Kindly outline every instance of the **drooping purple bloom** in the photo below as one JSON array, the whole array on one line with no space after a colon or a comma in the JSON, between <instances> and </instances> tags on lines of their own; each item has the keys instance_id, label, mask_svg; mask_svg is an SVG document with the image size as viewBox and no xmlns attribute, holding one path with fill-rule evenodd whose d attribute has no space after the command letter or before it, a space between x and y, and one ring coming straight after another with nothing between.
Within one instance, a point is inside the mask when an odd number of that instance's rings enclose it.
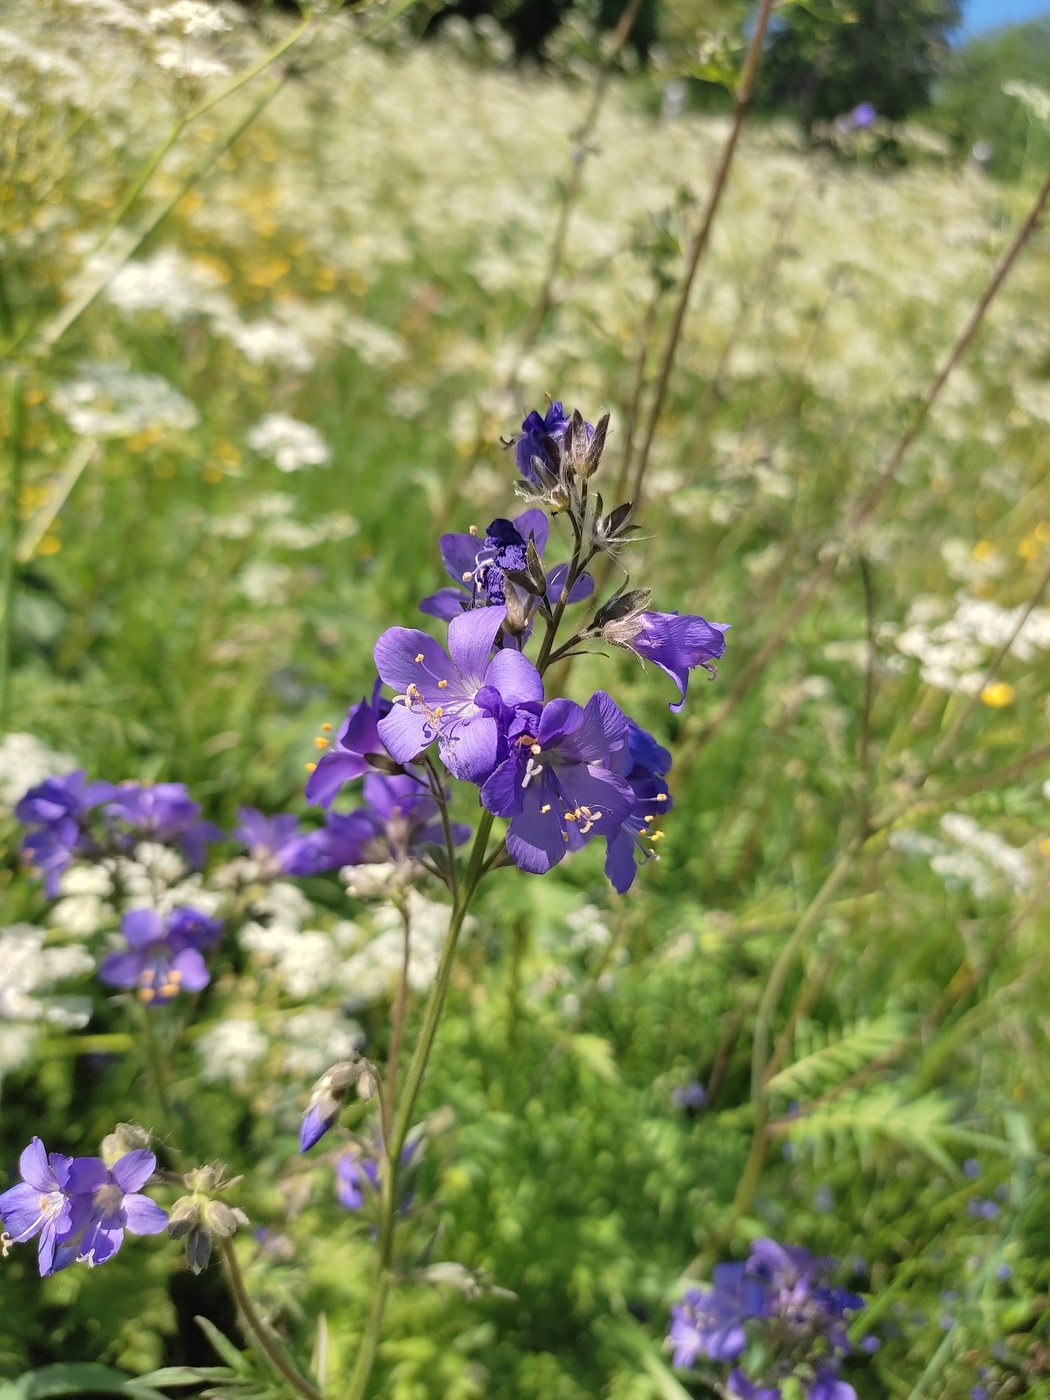
<instances>
[{"instance_id":1,"label":"drooping purple bloom","mask_svg":"<svg viewBox=\"0 0 1050 1400\"><path fill-rule=\"evenodd\" d=\"M47 1276L71 1260L55 1262L57 1244L68 1235L73 1223L73 1202L77 1193L92 1190L99 1176L94 1164L105 1174L105 1167L99 1158L76 1159L57 1153L48 1154L40 1139L35 1136L20 1156L19 1166L23 1180L0 1195L0 1215L5 1231L15 1243L23 1243L39 1235L38 1262L40 1276Z\"/></svg>"},{"instance_id":2,"label":"drooping purple bloom","mask_svg":"<svg viewBox=\"0 0 1050 1400\"><path fill-rule=\"evenodd\" d=\"M628 716L628 743L616 756L612 765L627 781L633 791L633 804L627 816L615 831L605 833L607 841L605 874L619 893L625 893L632 885L636 871L636 856L640 853L645 860L654 853L642 845L642 838L648 836L654 822L673 806L664 777L671 767L671 754Z\"/></svg>"},{"instance_id":3,"label":"drooping purple bloom","mask_svg":"<svg viewBox=\"0 0 1050 1400\"><path fill-rule=\"evenodd\" d=\"M781 1392L780 1387L764 1387L754 1384L739 1367L735 1367L730 1373L727 1383L729 1392L741 1400L780 1400Z\"/></svg>"},{"instance_id":4,"label":"drooping purple bloom","mask_svg":"<svg viewBox=\"0 0 1050 1400\"><path fill-rule=\"evenodd\" d=\"M365 698L350 708L337 734L332 747L319 760L306 785L305 792L308 801L328 808L342 785L377 769L374 758L382 765L389 758L378 730L378 721L391 711L391 702L380 696L381 680L377 679L370 699Z\"/></svg>"},{"instance_id":5,"label":"drooping purple bloom","mask_svg":"<svg viewBox=\"0 0 1050 1400\"><path fill-rule=\"evenodd\" d=\"M384 632L375 646L375 661L381 678L397 692L391 712L378 722L379 733L391 755L401 764L413 760L437 738L441 759L456 777L480 784L492 773L501 758L506 739L499 722L508 708L542 701L543 683L534 665L516 649L503 649L491 658L492 647L505 616L505 608L491 607L460 614L448 625L448 652L420 630L396 627Z\"/></svg>"},{"instance_id":6,"label":"drooping purple bloom","mask_svg":"<svg viewBox=\"0 0 1050 1400\"><path fill-rule=\"evenodd\" d=\"M713 663L724 655L726 646L724 634L731 624L711 623L697 615L680 615L676 613L638 612L605 624L601 634L604 640L634 652L641 660L653 662L675 682L679 692L679 701L668 706L676 714L684 707L690 670L701 666L714 675Z\"/></svg>"},{"instance_id":7,"label":"drooping purple bloom","mask_svg":"<svg viewBox=\"0 0 1050 1400\"><path fill-rule=\"evenodd\" d=\"M549 445L543 439L553 439L557 445L563 440L572 415L566 414L562 402L552 401L543 417L535 410L529 412L522 424L522 431L515 444L515 463L525 480L535 486L540 484L540 477L534 462L536 458L549 473L557 470L557 463L553 460Z\"/></svg>"},{"instance_id":8,"label":"drooping purple bloom","mask_svg":"<svg viewBox=\"0 0 1050 1400\"><path fill-rule=\"evenodd\" d=\"M684 1369L692 1368L701 1352L715 1362L734 1361L742 1352L746 1344L745 1321L762 1315L766 1292L758 1281L748 1276L743 1263L726 1263L715 1266L713 1277L714 1287L707 1291L692 1288L685 1294L682 1304L673 1308L669 1339L672 1345L674 1366Z\"/></svg>"},{"instance_id":9,"label":"drooping purple bloom","mask_svg":"<svg viewBox=\"0 0 1050 1400\"><path fill-rule=\"evenodd\" d=\"M74 1261L94 1266L105 1262L120 1250L126 1229L137 1235L157 1234L165 1230L169 1214L141 1190L156 1169L156 1157L148 1149L136 1149L123 1155L109 1169L99 1158L77 1159L91 1164L95 1179L89 1192L81 1192L73 1198L70 1229L59 1239L55 1267L60 1268Z\"/></svg>"},{"instance_id":10,"label":"drooping purple bloom","mask_svg":"<svg viewBox=\"0 0 1050 1400\"><path fill-rule=\"evenodd\" d=\"M854 1388L839 1377L833 1365L822 1365L818 1370L815 1379L805 1387L806 1400L856 1400L856 1393Z\"/></svg>"},{"instance_id":11,"label":"drooping purple bloom","mask_svg":"<svg viewBox=\"0 0 1050 1400\"><path fill-rule=\"evenodd\" d=\"M364 848L373 837L373 825L362 811L347 813L327 812L324 827L299 835L290 843L284 854L285 870L291 876L306 877L360 863L365 859Z\"/></svg>"},{"instance_id":12,"label":"drooping purple bloom","mask_svg":"<svg viewBox=\"0 0 1050 1400\"><path fill-rule=\"evenodd\" d=\"M22 842L22 852L27 861L43 874L47 896L54 898L58 893L60 876L71 862L74 854L88 851L90 844L87 827L91 812L116 791L111 784L103 782L87 782L84 769L66 775L49 778L26 793L15 808L15 816L31 829Z\"/></svg>"},{"instance_id":13,"label":"drooping purple bloom","mask_svg":"<svg viewBox=\"0 0 1050 1400\"><path fill-rule=\"evenodd\" d=\"M254 808L241 806L238 810L239 825L232 834L248 848L249 857L260 865L260 873L264 878L289 872L287 862L293 858L303 835L295 814L280 814L269 818Z\"/></svg>"},{"instance_id":14,"label":"drooping purple bloom","mask_svg":"<svg viewBox=\"0 0 1050 1400\"><path fill-rule=\"evenodd\" d=\"M194 866L202 865L207 842L221 840L224 834L217 826L200 818L201 806L190 798L185 785L180 783L143 784L133 782L119 785L106 807L106 815L121 829L134 836L180 847Z\"/></svg>"},{"instance_id":15,"label":"drooping purple bloom","mask_svg":"<svg viewBox=\"0 0 1050 1400\"><path fill-rule=\"evenodd\" d=\"M183 991L197 992L209 983L210 977L200 950L217 940L222 924L196 909L185 907L174 910L166 919L151 909L136 909L124 914L122 932L128 945L127 951L111 953L103 962L98 974L101 981L112 986L137 989L137 997L146 1004L164 1004Z\"/></svg>"},{"instance_id":16,"label":"drooping purple bloom","mask_svg":"<svg viewBox=\"0 0 1050 1400\"><path fill-rule=\"evenodd\" d=\"M521 708L508 731L509 753L482 788L482 804L494 815L511 818L506 848L518 867L531 873L545 873L569 851L578 849L594 836L616 830L628 817L635 799L630 784L606 765L628 742L627 718L607 693L598 691L584 708L566 699L551 700L538 715Z\"/></svg>"},{"instance_id":17,"label":"drooping purple bloom","mask_svg":"<svg viewBox=\"0 0 1050 1400\"><path fill-rule=\"evenodd\" d=\"M445 836L439 808L430 790L419 780L408 774L390 776L374 774L366 778L363 787L365 805L352 815L365 817L371 823L374 839L363 851L363 860L398 861L421 854L427 845L444 845ZM470 837L470 827L455 823L451 826L454 845L461 845Z\"/></svg>"},{"instance_id":18,"label":"drooping purple bloom","mask_svg":"<svg viewBox=\"0 0 1050 1400\"><path fill-rule=\"evenodd\" d=\"M451 533L441 537L441 554L446 570L457 586L443 588L421 601L420 611L448 622L465 610L481 606L502 605L506 602L506 570L521 572L526 569L528 541L531 535L541 558L548 540L549 520L542 510L531 508L512 520L498 519L490 524L483 540L473 533ZM563 564L550 571L547 582L548 599L554 604L559 600L569 566ZM594 582L590 575L584 574L575 583L567 601L573 603L583 600L593 592Z\"/></svg>"},{"instance_id":19,"label":"drooping purple bloom","mask_svg":"<svg viewBox=\"0 0 1050 1400\"><path fill-rule=\"evenodd\" d=\"M338 1201L348 1210L359 1211L365 1206L367 1200L379 1191L379 1162L383 1147L378 1143L373 1147L363 1147L354 1142L336 1160L336 1192ZM419 1146L419 1141L406 1143L402 1150L400 1158L402 1172L411 1161ZM411 1202L411 1193L405 1193L399 1208L402 1213L407 1210Z\"/></svg>"}]
</instances>

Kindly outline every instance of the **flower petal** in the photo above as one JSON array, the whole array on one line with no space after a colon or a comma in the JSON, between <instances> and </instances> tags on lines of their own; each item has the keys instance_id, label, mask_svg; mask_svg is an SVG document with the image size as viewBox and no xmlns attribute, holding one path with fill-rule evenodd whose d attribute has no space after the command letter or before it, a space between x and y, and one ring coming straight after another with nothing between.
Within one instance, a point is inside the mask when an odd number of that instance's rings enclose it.
<instances>
[{"instance_id":1,"label":"flower petal","mask_svg":"<svg viewBox=\"0 0 1050 1400\"><path fill-rule=\"evenodd\" d=\"M92 1156L72 1159L64 1187L65 1191L72 1196L90 1195L109 1180L109 1171L104 1161L100 1157Z\"/></svg>"},{"instance_id":2,"label":"flower petal","mask_svg":"<svg viewBox=\"0 0 1050 1400\"><path fill-rule=\"evenodd\" d=\"M459 779L480 784L491 774L496 766L499 746L499 731L496 722L488 716L480 715L469 722L456 726L454 734L442 737L440 748L442 760L453 775Z\"/></svg>"},{"instance_id":3,"label":"flower petal","mask_svg":"<svg viewBox=\"0 0 1050 1400\"><path fill-rule=\"evenodd\" d=\"M505 703L514 706L543 701L543 681L538 671L531 661L520 652L509 648L500 650L488 665L484 675L484 682L498 691Z\"/></svg>"},{"instance_id":4,"label":"flower petal","mask_svg":"<svg viewBox=\"0 0 1050 1400\"><path fill-rule=\"evenodd\" d=\"M34 1137L22 1153L19 1160L19 1166L23 1179L40 1192L48 1192L56 1188L54 1175L50 1167L46 1150L42 1142L38 1137Z\"/></svg>"},{"instance_id":5,"label":"flower petal","mask_svg":"<svg viewBox=\"0 0 1050 1400\"><path fill-rule=\"evenodd\" d=\"M149 1149L139 1148L124 1154L112 1167L112 1177L124 1192L138 1192L147 1181L156 1169L156 1157Z\"/></svg>"},{"instance_id":6,"label":"flower petal","mask_svg":"<svg viewBox=\"0 0 1050 1400\"><path fill-rule=\"evenodd\" d=\"M110 986L129 988L137 985L141 974L149 959L140 951L115 952L105 958L98 971L99 980Z\"/></svg>"},{"instance_id":7,"label":"flower petal","mask_svg":"<svg viewBox=\"0 0 1050 1400\"><path fill-rule=\"evenodd\" d=\"M16 1243L21 1243L33 1237L42 1226L45 1217L41 1207L41 1191L33 1185L24 1182L11 1188L0 1195L0 1218L6 1231Z\"/></svg>"},{"instance_id":8,"label":"flower petal","mask_svg":"<svg viewBox=\"0 0 1050 1400\"><path fill-rule=\"evenodd\" d=\"M450 622L448 632L449 652L462 677L460 688L472 696L485 682L485 674L494 641L506 615L505 607L490 606L462 613Z\"/></svg>"},{"instance_id":9,"label":"flower petal","mask_svg":"<svg viewBox=\"0 0 1050 1400\"><path fill-rule=\"evenodd\" d=\"M426 615L448 622L462 613L469 602L469 596L458 588L444 587L421 600L419 610Z\"/></svg>"},{"instance_id":10,"label":"flower petal","mask_svg":"<svg viewBox=\"0 0 1050 1400\"><path fill-rule=\"evenodd\" d=\"M127 1228L133 1233L139 1235L147 1235L160 1233L165 1229L168 1222L168 1213L160 1205L144 1194L133 1193L125 1197L124 1208Z\"/></svg>"},{"instance_id":11,"label":"flower petal","mask_svg":"<svg viewBox=\"0 0 1050 1400\"><path fill-rule=\"evenodd\" d=\"M381 679L399 694L405 694L410 686L415 686L424 694L438 695L437 682L442 679L454 682L458 690L460 680L455 668L439 644L419 629L392 627L380 636L374 648L375 662Z\"/></svg>"},{"instance_id":12,"label":"flower petal","mask_svg":"<svg viewBox=\"0 0 1050 1400\"><path fill-rule=\"evenodd\" d=\"M541 556L544 551L548 540L550 525L549 519L543 510L536 508L528 508L512 521L519 534L528 542L530 532L535 538L536 548Z\"/></svg>"},{"instance_id":13,"label":"flower petal","mask_svg":"<svg viewBox=\"0 0 1050 1400\"><path fill-rule=\"evenodd\" d=\"M154 910L143 908L132 910L125 914L122 923L122 932L130 948L140 949L163 938L164 930L161 918Z\"/></svg>"},{"instance_id":14,"label":"flower petal","mask_svg":"<svg viewBox=\"0 0 1050 1400\"><path fill-rule=\"evenodd\" d=\"M389 714L380 720L378 726L380 736L387 750L398 763L409 763L428 747L435 737L435 732L423 715L401 703L396 703Z\"/></svg>"},{"instance_id":15,"label":"flower petal","mask_svg":"<svg viewBox=\"0 0 1050 1400\"><path fill-rule=\"evenodd\" d=\"M172 968L181 974L181 985L184 990L194 992L202 990L210 981L210 974L200 952L193 948L188 948L177 954L172 961Z\"/></svg>"}]
</instances>

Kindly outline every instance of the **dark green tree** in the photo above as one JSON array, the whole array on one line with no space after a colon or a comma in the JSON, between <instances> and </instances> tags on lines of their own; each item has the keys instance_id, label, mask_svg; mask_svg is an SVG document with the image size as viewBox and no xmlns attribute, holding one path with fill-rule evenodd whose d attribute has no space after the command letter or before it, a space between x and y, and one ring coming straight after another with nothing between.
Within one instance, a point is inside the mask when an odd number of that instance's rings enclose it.
<instances>
[{"instance_id":1,"label":"dark green tree","mask_svg":"<svg viewBox=\"0 0 1050 1400\"><path fill-rule=\"evenodd\" d=\"M757 101L765 109L791 112L807 127L813 120L833 118L863 102L871 102L880 115L897 120L929 104L933 84L949 58L949 34L960 18L960 0L816 0L788 7L778 16L760 72Z\"/></svg>"}]
</instances>

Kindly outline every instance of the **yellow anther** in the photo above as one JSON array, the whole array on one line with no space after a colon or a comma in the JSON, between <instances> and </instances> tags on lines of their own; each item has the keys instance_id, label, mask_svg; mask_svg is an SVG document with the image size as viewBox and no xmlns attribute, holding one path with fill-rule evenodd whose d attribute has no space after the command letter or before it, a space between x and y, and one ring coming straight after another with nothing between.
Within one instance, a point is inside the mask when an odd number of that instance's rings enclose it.
<instances>
[{"instance_id":1,"label":"yellow anther","mask_svg":"<svg viewBox=\"0 0 1050 1400\"><path fill-rule=\"evenodd\" d=\"M473 577L472 571L464 571L461 576L461 580L464 582L470 582Z\"/></svg>"},{"instance_id":2,"label":"yellow anther","mask_svg":"<svg viewBox=\"0 0 1050 1400\"><path fill-rule=\"evenodd\" d=\"M551 804L544 804L540 809L542 814L548 813L551 809Z\"/></svg>"},{"instance_id":3,"label":"yellow anther","mask_svg":"<svg viewBox=\"0 0 1050 1400\"><path fill-rule=\"evenodd\" d=\"M419 663L423 662L424 658L424 653L420 652L415 657L415 662Z\"/></svg>"},{"instance_id":4,"label":"yellow anther","mask_svg":"<svg viewBox=\"0 0 1050 1400\"><path fill-rule=\"evenodd\" d=\"M171 968L168 973L168 982L177 985L181 982L182 974L180 970L176 968Z\"/></svg>"},{"instance_id":5,"label":"yellow anther","mask_svg":"<svg viewBox=\"0 0 1050 1400\"><path fill-rule=\"evenodd\" d=\"M139 999L145 1003L149 1003L154 999L155 995L154 990L144 987L139 989L137 994Z\"/></svg>"},{"instance_id":6,"label":"yellow anther","mask_svg":"<svg viewBox=\"0 0 1050 1400\"><path fill-rule=\"evenodd\" d=\"M469 532L472 536L476 537L479 533L477 525L471 525L469 528Z\"/></svg>"},{"instance_id":7,"label":"yellow anther","mask_svg":"<svg viewBox=\"0 0 1050 1400\"><path fill-rule=\"evenodd\" d=\"M317 736L314 741L316 747L321 750L327 749L330 745L330 740L322 736Z\"/></svg>"},{"instance_id":8,"label":"yellow anther","mask_svg":"<svg viewBox=\"0 0 1050 1400\"><path fill-rule=\"evenodd\" d=\"M645 823L652 823L655 819L655 814L647 814L644 818Z\"/></svg>"},{"instance_id":9,"label":"yellow anther","mask_svg":"<svg viewBox=\"0 0 1050 1400\"><path fill-rule=\"evenodd\" d=\"M153 969L149 968L146 968L141 972L139 981L147 985L153 982L155 974Z\"/></svg>"},{"instance_id":10,"label":"yellow anther","mask_svg":"<svg viewBox=\"0 0 1050 1400\"><path fill-rule=\"evenodd\" d=\"M306 771L311 773L315 771L317 767L317 764L312 762L307 762L304 766Z\"/></svg>"},{"instance_id":11,"label":"yellow anther","mask_svg":"<svg viewBox=\"0 0 1050 1400\"><path fill-rule=\"evenodd\" d=\"M439 706L434 709L433 713L434 717L440 719L444 714L443 707Z\"/></svg>"},{"instance_id":12,"label":"yellow anther","mask_svg":"<svg viewBox=\"0 0 1050 1400\"><path fill-rule=\"evenodd\" d=\"M576 821L578 818L578 813L573 811L565 812L565 821Z\"/></svg>"},{"instance_id":13,"label":"yellow anther","mask_svg":"<svg viewBox=\"0 0 1050 1400\"><path fill-rule=\"evenodd\" d=\"M564 843L565 842L568 843L569 839L568 834L565 832L562 833Z\"/></svg>"},{"instance_id":14,"label":"yellow anther","mask_svg":"<svg viewBox=\"0 0 1050 1400\"><path fill-rule=\"evenodd\" d=\"M326 722L321 724L322 731L326 732L330 732L332 729L332 725Z\"/></svg>"},{"instance_id":15,"label":"yellow anther","mask_svg":"<svg viewBox=\"0 0 1050 1400\"><path fill-rule=\"evenodd\" d=\"M667 794L658 794L654 800L661 802L665 802L669 799Z\"/></svg>"},{"instance_id":16,"label":"yellow anther","mask_svg":"<svg viewBox=\"0 0 1050 1400\"><path fill-rule=\"evenodd\" d=\"M530 747L530 752L534 755L539 755L542 751L541 746L537 743L532 743Z\"/></svg>"},{"instance_id":17,"label":"yellow anther","mask_svg":"<svg viewBox=\"0 0 1050 1400\"><path fill-rule=\"evenodd\" d=\"M441 679L443 680L439 680L437 684L439 689L443 689L448 687L449 682L445 679Z\"/></svg>"},{"instance_id":18,"label":"yellow anther","mask_svg":"<svg viewBox=\"0 0 1050 1400\"><path fill-rule=\"evenodd\" d=\"M659 830L655 830L650 833L650 839L654 842L664 839L665 833Z\"/></svg>"}]
</instances>

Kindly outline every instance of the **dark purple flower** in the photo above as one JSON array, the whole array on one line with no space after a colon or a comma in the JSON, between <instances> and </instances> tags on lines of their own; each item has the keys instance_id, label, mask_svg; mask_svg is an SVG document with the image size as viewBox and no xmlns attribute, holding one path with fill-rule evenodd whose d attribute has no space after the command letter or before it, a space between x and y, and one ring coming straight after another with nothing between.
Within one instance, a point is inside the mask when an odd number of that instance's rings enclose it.
<instances>
[{"instance_id":1,"label":"dark purple flower","mask_svg":"<svg viewBox=\"0 0 1050 1400\"><path fill-rule=\"evenodd\" d=\"M441 539L441 554L446 570L458 587L444 587L421 602L420 611L448 622L465 610L481 606L502 605L506 602L506 571L524 572L527 565L527 546L531 535L541 558L547 542L549 527L548 517L541 509L531 508L512 520L498 519L489 524L484 540L471 533L444 534ZM555 567L548 576L548 596L553 604L559 600L569 566L563 564ZM567 601L571 603L582 601L593 593L594 581L590 575L584 574L575 582Z\"/></svg>"},{"instance_id":2,"label":"dark purple flower","mask_svg":"<svg viewBox=\"0 0 1050 1400\"><path fill-rule=\"evenodd\" d=\"M815 1379L805 1387L806 1400L856 1400L856 1393L854 1388L840 1378L832 1365L819 1366Z\"/></svg>"},{"instance_id":3,"label":"dark purple flower","mask_svg":"<svg viewBox=\"0 0 1050 1400\"><path fill-rule=\"evenodd\" d=\"M54 898L58 893L60 877L76 853L82 853L90 847L87 825L92 810L110 798L115 790L112 785L104 782L87 783L84 769L66 775L50 778L27 792L16 806L14 815L31 829L23 841L22 852L27 861L43 874L47 896Z\"/></svg>"},{"instance_id":4,"label":"dark purple flower","mask_svg":"<svg viewBox=\"0 0 1050 1400\"><path fill-rule=\"evenodd\" d=\"M876 119L877 115L876 109L872 103L867 100L857 105L850 114L853 125L859 128L865 128L871 126Z\"/></svg>"},{"instance_id":5,"label":"dark purple flower","mask_svg":"<svg viewBox=\"0 0 1050 1400\"><path fill-rule=\"evenodd\" d=\"M355 811L347 814L327 812L324 826L308 833L300 834L287 846L283 854L284 868L287 874L298 877L305 877L360 863L365 859L364 847L373 838L374 826L363 812Z\"/></svg>"},{"instance_id":6,"label":"dark purple flower","mask_svg":"<svg viewBox=\"0 0 1050 1400\"><path fill-rule=\"evenodd\" d=\"M370 699L365 698L350 708L337 734L332 748L319 759L306 784L305 793L307 800L328 808L343 784L374 771L382 771L388 756L378 730L378 722L391 710L391 702L380 695L381 680L377 679ZM377 759L383 767L377 768L372 759Z\"/></svg>"},{"instance_id":7,"label":"dark purple flower","mask_svg":"<svg viewBox=\"0 0 1050 1400\"><path fill-rule=\"evenodd\" d=\"M607 847L605 874L618 892L625 893L632 885L636 871L636 855L640 852L643 859L649 859L654 852L642 845L642 838L648 836L655 820L673 806L664 777L671 765L671 754L628 716L628 744L617 753L612 765L627 781L633 791L633 804L627 816L614 832L606 833Z\"/></svg>"},{"instance_id":8,"label":"dark purple flower","mask_svg":"<svg viewBox=\"0 0 1050 1400\"><path fill-rule=\"evenodd\" d=\"M456 777L478 783L486 780L501 759L504 736L498 719L508 707L540 703L543 692L542 681L534 665L518 651L504 648L491 658L492 647L505 616L505 608L491 607L460 614L448 627L449 656L440 645L420 630L396 627L383 633L375 647L376 666L382 679L397 692L391 712L378 722L379 733L392 756L400 763L410 762L437 738L441 759Z\"/></svg>"},{"instance_id":9,"label":"dark purple flower","mask_svg":"<svg viewBox=\"0 0 1050 1400\"><path fill-rule=\"evenodd\" d=\"M140 1191L155 1171L156 1157L148 1149L136 1149L123 1155L109 1168L98 1158L76 1159L80 1162L91 1163L95 1179L89 1192L77 1193L72 1202L72 1217L69 1229L58 1241L55 1267L60 1268L74 1261L94 1266L105 1262L120 1250L126 1229L139 1236L161 1233L168 1223L168 1212Z\"/></svg>"},{"instance_id":10,"label":"dark purple flower","mask_svg":"<svg viewBox=\"0 0 1050 1400\"><path fill-rule=\"evenodd\" d=\"M336 1192L338 1201L348 1210L357 1211L362 1209L369 1198L379 1191L379 1163L383 1148L379 1142L373 1147L363 1147L353 1142L336 1161ZM419 1145L418 1141L408 1143L403 1147L400 1159L402 1173L415 1155ZM405 1213L411 1202L411 1193L406 1193L398 1210Z\"/></svg>"},{"instance_id":11,"label":"dark purple flower","mask_svg":"<svg viewBox=\"0 0 1050 1400\"><path fill-rule=\"evenodd\" d=\"M104 1177L105 1167L100 1158L75 1159L58 1153L48 1154L39 1138L35 1137L21 1154L19 1165L23 1181L0 1195L0 1215L5 1231L15 1243L23 1243L39 1235L38 1262L40 1276L47 1276L71 1260L55 1263L56 1246L70 1231L73 1219L73 1201L76 1193L92 1190L99 1176L96 1166Z\"/></svg>"},{"instance_id":12,"label":"dark purple flower","mask_svg":"<svg viewBox=\"0 0 1050 1400\"><path fill-rule=\"evenodd\" d=\"M781 1390L777 1387L763 1387L753 1384L739 1367L735 1367L730 1373L727 1384L729 1392L741 1400L780 1400Z\"/></svg>"},{"instance_id":13,"label":"dark purple flower","mask_svg":"<svg viewBox=\"0 0 1050 1400\"><path fill-rule=\"evenodd\" d=\"M715 1362L734 1361L746 1346L745 1320L762 1316L766 1292L758 1281L747 1276L744 1263L727 1263L715 1266L713 1275L714 1287L707 1292L693 1288L685 1294L682 1304L671 1309L672 1319L668 1337L674 1349L673 1365L685 1369L692 1368L701 1352Z\"/></svg>"},{"instance_id":14,"label":"dark purple flower","mask_svg":"<svg viewBox=\"0 0 1050 1400\"><path fill-rule=\"evenodd\" d=\"M301 1154L307 1152L332 1126L333 1118L326 1115L319 1107L315 1106L308 1109L304 1115L300 1125L300 1136L299 1141Z\"/></svg>"},{"instance_id":15,"label":"dark purple flower","mask_svg":"<svg viewBox=\"0 0 1050 1400\"><path fill-rule=\"evenodd\" d=\"M803 1247L786 1245L764 1238L753 1242L746 1266L747 1272L767 1285L767 1314L781 1319L791 1331L824 1335L831 1346L847 1352L850 1348L844 1327L845 1313L863 1308L863 1299L843 1288L827 1286L826 1280L836 1263L832 1259L813 1255Z\"/></svg>"},{"instance_id":16,"label":"dark purple flower","mask_svg":"<svg viewBox=\"0 0 1050 1400\"><path fill-rule=\"evenodd\" d=\"M153 909L135 909L123 915L122 930L128 945L127 951L111 953L103 962L98 973L100 980L108 985L125 988L136 988L139 999L147 1004L162 1004L172 1000L181 990L197 992L209 983L210 977L200 950L217 939L222 925L194 908L175 909L165 920Z\"/></svg>"},{"instance_id":17,"label":"dark purple flower","mask_svg":"<svg viewBox=\"0 0 1050 1400\"><path fill-rule=\"evenodd\" d=\"M120 828L134 836L180 847L194 866L202 865L207 842L222 840L224 834L218 826L200 819L201 806L191 799L184 784L178 783L143 784L132 782L119 785L106 807L106 815Z\"/></svg>"},{"instance_id":18,"label":"dark purple flower","mask_svg":"<svg viewBox=\"0 0 1050 1400\"><path fill-rule=\"evenodd\" d=\"M520 473L533 486L541 485L540 475L535 464L537 459L548 473L553 473L558 469L551 450L551 439L555 446L560 446L570 421L570 415L566 414L562 402L552 401L543 417L535 410L530 412L523 421L521 433L515 444L515 460Z\"/></svg>"},{"instance_id":19,"label":"dark purple flower","mask_svg":"<svg viewBox=\"0 0 1050 1400\"><path fill-rule=\"evenodd\" d=\"M249 857L260 865L263 878L289 872L287 863L294 855L304 834L300 829L298 818L292 814L282 814L269 818L252 807L240 807L238 811L239 825L232 834L248 848Z\"/></svg>"},{"instance_id":20,"label":"dark purple flower","mask_svg":"<svg viewBox=\"0 0 1050 1400\"><path fill-rule=\"evenodd\" d=\"M675 714L684 708L690 670L701 666L714 676L712 663L724 655L726 646L724 634L731 624L711 623L697 615L684 615L643 611L607 622L602 629L601 636L606 641L632 651L644 661L652 661L676 683L680 697L678 702L668 705Z\"/></svg>"},{"instance_id":21,"label":"dark purple flower","mask_svg":"<svg viewBox=\"0 0 1050 1400\"><path fill-rule=\"evenodd\" d=\"M545 873L569 851L581 848L593 836L618 829L631 812L635 795L629 783L605 765L628 743L627 719L607 693L597 692L584 708L566 699L551 700L538 715L520 709L508 733L509 754L482 787L482 804L493 814L511 819L507 837L507 850L518 867L531 873Z\"/></svg>"}]
</instances>

